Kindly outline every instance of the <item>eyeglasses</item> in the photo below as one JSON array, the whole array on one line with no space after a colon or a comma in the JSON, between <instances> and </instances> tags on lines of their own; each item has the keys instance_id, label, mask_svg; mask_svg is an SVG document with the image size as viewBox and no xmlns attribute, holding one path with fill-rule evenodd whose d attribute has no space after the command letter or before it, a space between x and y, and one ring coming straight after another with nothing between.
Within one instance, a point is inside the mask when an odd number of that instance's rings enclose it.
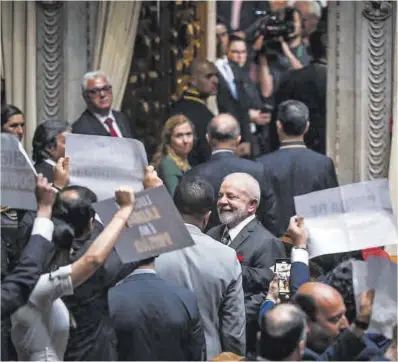
<instances>
[{"instance_id":1,"label":"eyeglasses","mask_svg":"<svg viewBox=\"0 0 398 362\"><path fill-rule=\"evenodd\" d=\"M242 54L246 54L248 52L245 50L231 50L231 53L236 54L240 54L238 55Z\"/></svg>"},{"instance_id":2,"label":"eyeglasses","mask_svg":"<svg viewBox=\"0 0 398 362\"><path fill-rule=\"evenodd\" d=\"M111 85L107 85L101 88L95 88L87 89L86 91L89 95L94 96L100 95L101 91L102 92L108 93L112 91L112 87Z\"/></svg>"}]
</instances>

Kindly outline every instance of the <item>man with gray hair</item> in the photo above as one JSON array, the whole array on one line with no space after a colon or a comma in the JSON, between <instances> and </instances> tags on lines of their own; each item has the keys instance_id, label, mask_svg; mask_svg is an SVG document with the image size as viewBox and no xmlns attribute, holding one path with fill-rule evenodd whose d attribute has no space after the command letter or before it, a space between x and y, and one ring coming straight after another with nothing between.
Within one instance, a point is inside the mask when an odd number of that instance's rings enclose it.
<instances>
[{"instance_id":1,"label":"man with gray hair","mask_svg":"<svg viewBox=\"0 0 398 362\"><path fill-rule=\"evenodd\" d=\"M195 167L186 173L186 175L197 176L207 180L212 186L216 194L217 194L225 176L235 172L244 172L254 177L259 183L262 189L261 208L258 213L263 224L273 235L278 235L276 214L278 214L276 198L271 181L266 178L260 165L250 160L238 157L235 153L237 147L241 141L240 128L239 124L235 118L229 114L219 114L213 118L207 127L206 139L210 146L212 152L210 160ZM218 216L216 201L213 206L211 215L208 224L208 229L220 224L220 220Z\"/></svg>"},{"instance_id":2,"label":"man with gray hair","mask_svg":"<svg viewBox=\"0 0 398 362\"><path fill-rule=\"evenodd\" d=\"M261 305L265 298L264 293L273 277L273 272L271 268L275 263L276 259L285 257L285 250L280 240L271 234L260 222L255 216L261 196L260 186L257 180L247 173L232 173L224 178L219 191L217 204L219 217L222 224L211 229L207 234L215 239L229 246L235 250L242 267L243 283L243 288L245 295L246 317L246 342L248 354L255 353L256 345L256 333L258 329L258 313Z\"/></svg>"},{"instance_id":3,"label":"man with gray hair","mask_svg":"<svg viewBox=\"0 0 398 362\"><path fill-rule=\"evenodd\" d=\"M306 314L297 306L292 304L284 303L276 306L263 315L261 322L261 335L258 348L261 358L272 361L300 361L305 352L307 329Z\"/></svg>"},{"instance_id":4,"label":"man with gray hair","mask_svg":"<svg viewBox=\"0 0 398 362\"><path fill-rule=\"evenodd\" d=\"M113 94L112 93L112 86L109 77L104 73L100 71L95 71L84 74L82 85L82 95L87 106L86 110L82 114L72 125L72 132L78 134L96 135L116 137L133 138L135 134L133 124L126 115L121 112L116 111L112 109Z\"/></svg>"}]
</instances>

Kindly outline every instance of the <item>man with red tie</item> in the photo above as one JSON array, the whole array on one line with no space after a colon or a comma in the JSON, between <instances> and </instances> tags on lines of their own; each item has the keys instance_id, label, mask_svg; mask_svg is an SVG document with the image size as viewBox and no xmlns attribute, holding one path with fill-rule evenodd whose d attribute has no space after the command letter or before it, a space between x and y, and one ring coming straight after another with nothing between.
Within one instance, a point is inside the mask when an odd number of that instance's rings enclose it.
<instances>
[{"instance_id":1,"label":"man with red tie","mask_svg":"<svg viewBox=\"0 0 398 362\"><path fill-rule=\"evenodd\" d=\"M109 78L105 73L98 71L86 73L83 78L82 89L82 94L87 106L87 108L72 126L72 132L78 134L96 135L116 137L133 138L135 133L133 123L126 115L121 112L116 111L112 109L112 103L113 99L112 88Z\"/></svg>"}]
</instances>

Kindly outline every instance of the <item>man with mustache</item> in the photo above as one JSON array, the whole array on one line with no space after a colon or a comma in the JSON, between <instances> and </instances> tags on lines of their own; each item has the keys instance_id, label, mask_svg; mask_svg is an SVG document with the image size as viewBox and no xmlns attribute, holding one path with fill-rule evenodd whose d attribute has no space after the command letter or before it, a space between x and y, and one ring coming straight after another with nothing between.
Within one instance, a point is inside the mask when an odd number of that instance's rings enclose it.
<instances>
[{"instance_id":1,"label":"man with mustache","mask_svg":"<svg viewBox=\"0 0 398 362\"><path fill-rule=\"evenodd\" d=\"M207 234L215 239L235 249L238 259L242 265L243 288L245 296L246 318L246 337L248 354L255 353L256 335L258 328L258 311L265 298L264 293L273 277L273 272L271 268L275 263L276 259L285 257L285 252L283 244L267 230L255 216L261 196L259 183L250 175L245 173L232 173L224 178L219 191L217 206L220 220L222 224L211 229Z\"/></svg>"}]
</instances>

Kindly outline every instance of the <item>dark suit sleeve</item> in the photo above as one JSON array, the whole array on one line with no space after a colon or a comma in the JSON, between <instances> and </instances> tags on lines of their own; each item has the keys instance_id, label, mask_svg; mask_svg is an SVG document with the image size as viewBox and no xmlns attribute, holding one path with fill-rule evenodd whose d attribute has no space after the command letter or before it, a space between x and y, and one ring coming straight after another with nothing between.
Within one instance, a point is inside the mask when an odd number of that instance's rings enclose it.
<instances>
[{"instance_id":1,"label":"dark suit sleeve","mask_svg":"<svg viewBox=\"0 0 398 362\"><path fill-rule=\"evenodd\" d=\"M26 303L31 292L42 273L43 264L47 256L53 249L53 244L40 235L32 235L20 258L19 262L14 269L11 274L6 277L2 282L1 289L1 315L2 319L10 316L13 312Z\"/></svg>"},{"instance_id":2,"label":"dark suit sleeve","mask_svg":"<svg viewBox=\"0 0 398 362\"><path fill-rule=\"evenodd\" d=\"M295 262L291 264L290 279L290 292L292 297L297 291L301 285L309 281L310 279L309 267L305 263L299 262Z\"/></svg>"},{"instance_id":3,"label":"dark suit sleeve","mask_svg":"<svg viewBox=\"0 0 398 362\"><path fill-rule=\"evenodd\" d=\"M357 355L365 348L366 348L366 344L362 338L360 338L353 334L349 328L347 328L341 333L333 345L328 348L323 354L321 354L318 360L325 361L347 361L354 360Z\"/></svg>"},{"instance_id":4,"label":"dark suit sleeve","mask_svg":"<svg viewBox=\"0 0 398 362\"><path fill-rule=\"evenodd\" d=\"M195 361L203 361L207 360L207 356L205 338L199 311L196 300L194 297L194 305L193 310L191 316L191 322L190 327L188 333L188 348L190 355L190 360Z\"/></svg>"},{"instance_id":5,"label":"dark suit sleeve","mask_svg":"<svg viewBox=\"0 0 398 362\"><path fill-rule=\"evenodd\" d=\"M243 278L243 285L248 286L248 291L255 292L261 292L266 288L273 277L273 271L269 268L275 265L275 260L279 258L285 258L286 255L284 247L278 239L274 238L267 242L264 241L264 246L257 251L251 267L246 266L242 266Z\"/></svg>"},{"instance_id":6,"label":"dark suit sleeve","mask_svg":"<svg viewBox=\"0 0 398 362\"><path fill-rule=\"evenodd\" d=\"M262 190L261 200L258 212L258 216L264 227L268 230L274 235L278 237L283 235L284 231L280 230L281 229L279 221L279 208L277 198L269 176L264 173L263 180L261 184ZM262 164L258 163L259 167Z\"/></svg>"}]
</instances>

